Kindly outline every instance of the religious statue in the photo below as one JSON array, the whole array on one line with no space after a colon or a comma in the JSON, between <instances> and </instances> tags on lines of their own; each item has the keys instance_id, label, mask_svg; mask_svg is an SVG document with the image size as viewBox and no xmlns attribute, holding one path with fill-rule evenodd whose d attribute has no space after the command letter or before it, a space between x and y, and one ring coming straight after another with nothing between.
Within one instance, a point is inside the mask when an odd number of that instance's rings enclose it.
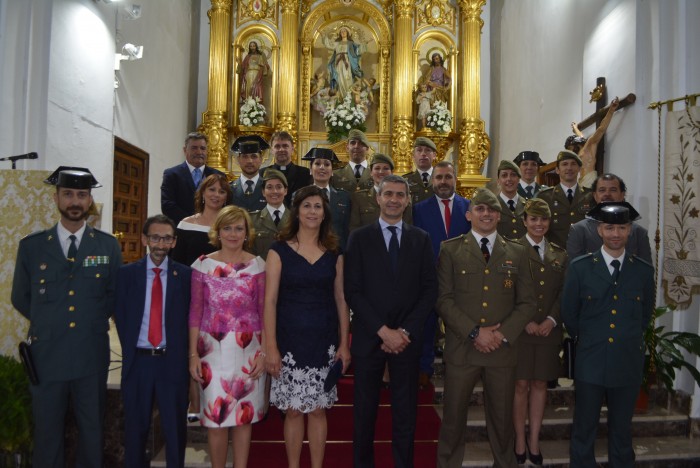
<instances>
[{"instance_id":1,"label":"religious statue","mask_svg":"<svg viewBox=\"0 0 700 468\"><path fill-rule=\"evenodd\" d=\"M338 31L336 37L328 36L323 36L323 42L326 48L332 52L327 66L330 85L330 91L331 95L336 95L342 100L346 94L351 93L355 80L362 80L364 73L360 65L361 56L366 50L366 45L353 40L350 29L343 25Z\"/></svg>"},{"instance_id":2,"label":"religious statue","mask_svg":"<svg viewBox=\"0 0 700 468\"><path fill-rule=\"evenodd\" d=\"M322 71L314 75L314 79L311 82L310 102L313 108L321 114L321 116L324 116L326 112L332 105L332 100L334 100L330 95L330 89L328 85L325 72Z\"/></svg>"},{"instance_id":3,"label":"religious statue","mask_svg":"<svg viewBox=\"0 0 700 468\"><path fill-rule=\"evenodd\" d=\"M426 128L426 121L427 117L431 110L433 98L434 91L428 91L428 87L426 83L419 85L419 90L418 94L416 98L416 103L418 104L418 108L417 119L421 122L422 128Z\"/></svg>"},{"instance_id":4,"label":"religious statue","mask_svg":"<svg viewBox=\"0 0 700 468\"><path fill-rule=\"evenodd\" d=\"M262 102L264 97L263 82L264 76L267 75L270 69L266 58L256 41L251 41L248 45L248 53L240 65L241 80L240 101L242 102L249 98L257 98Z\"/></svg>"},{"instance_id":5,"label":"religious statue","mask_svg":"<svg viewBox=\"0 0 700 468\"><path fill-rule=\"evenodd\" d=\"M431 66L420 79L418 84L421 85L425 84L428 92L433 92L432 102L438 101L449 102L449 90L451 83L451 77L448 71L443 65L444 61L442 56L437 52L432 54L431 59Z\"/></svg>"}]
</instances>

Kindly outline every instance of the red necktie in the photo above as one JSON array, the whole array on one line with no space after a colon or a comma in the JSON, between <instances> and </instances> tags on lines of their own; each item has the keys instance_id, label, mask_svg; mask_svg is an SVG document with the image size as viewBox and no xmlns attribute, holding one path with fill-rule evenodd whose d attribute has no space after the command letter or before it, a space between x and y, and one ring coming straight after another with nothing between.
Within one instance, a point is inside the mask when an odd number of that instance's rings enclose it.
<instances>
[{"instance_id":1,"label":"red necktie","mask_svg":"<svg viewBox=\"0 0 700 468\"><path fill-rule=\"evenodd\" d=\"M151 294L150 315L148 335L149 342L155 347L159 346L162 340L162 302L163 298L162 283L160 277L160 272L163 271L159 268L153 268L155 275L152 286Z\"/></svg>"},{"instance_id":2,"label":"red necktie","mask_svg":"<svg viewBox=\"0 0 700 468\"><path fill-rule=\"evenodd\" d=\"M445 223L445 227L447 236L449 237L450 228L451 220L451 214L449 205L450 201L449 199L443 199L441 200L445 207L445 217L444 215Z\"/></svg>"}]
</instances>

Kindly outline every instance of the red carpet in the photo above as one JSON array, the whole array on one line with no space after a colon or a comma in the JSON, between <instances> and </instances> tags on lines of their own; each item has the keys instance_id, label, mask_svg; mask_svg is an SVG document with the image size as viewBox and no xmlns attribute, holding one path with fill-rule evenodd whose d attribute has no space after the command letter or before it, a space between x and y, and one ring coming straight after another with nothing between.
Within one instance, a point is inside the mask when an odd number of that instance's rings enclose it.
<instances>
[{"instance_id":1,"label":"red carpet","mask_svg":"<svg viewBox=\"0 0 700 468\"><path fill-rule=\"evenodd\" d=\"M352 468L352 435L353 429L352 406L353 380L351 376L345 376L338 384L339 402L327 412L328 428L328 439L323 466L335 468ZM255 460L256 466L273 467L286 467L286 455L283 438L283 421L279 411L272 406L265 421L253 425L253 430L250 459ZM434 389L419 391L415 440L414 459L416 467L425 468L435 466L437 442L440 420L433 406ZM382 390L375 433L375 458L377 467L390 468L394 466L391 451L391 429L390 390ZM301 458L301 467L310 466L308 447L305 442Z\"/></svg>"}]
</instances>

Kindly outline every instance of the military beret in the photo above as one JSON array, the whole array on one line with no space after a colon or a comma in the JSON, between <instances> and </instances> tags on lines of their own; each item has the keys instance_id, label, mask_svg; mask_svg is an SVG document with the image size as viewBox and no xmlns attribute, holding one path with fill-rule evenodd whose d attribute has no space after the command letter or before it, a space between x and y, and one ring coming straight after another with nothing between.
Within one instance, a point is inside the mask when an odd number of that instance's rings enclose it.
<instances>
[{"instance_id":1,"label":"military beret","mask_svg":"<svg viewBox=\"0 0 700 468\"><path fill-rule=\"evenodd\" d=\"M609 224L625 224L637 220L641 218L639 214L631 204L625 201L619 202L602 202L598 204L587 213L585 217ZM627 212L625 221L616 222L605 220L608 219L615 219L615 217L621 215L613 215L612 218L610 214L613 208L624 208ZM601 218L605 217L607 219L601 219Z\"/></svg>"},{"instance_id":2,"label":"military beret","mask_svg":"<svg viewBox=\"0 0 700 468\"><path fill-rule=\"evenodd\" d=\"M374 154L371 160L370 167L377 163L385 163L389 165L392 171L393 171L395 167L393 159L387 155L381 153L377 153L375 154Z\"/></svg>"},{"instance_id":3,"label":"military beret","mask_svg":"<svg viewBox=\"0 0 700 468\"><path fill-rule=\"evenodd\" d=\"M415 149L415 147L424 146L429 148L433 150L433 151L437 151L437 148L435 144L430 138L424 137L417 137L413 145Z\"/></svg>"},{"instance_id":4,"label":"military beret","mask_svg":"<svg viewBox=\"0 0 700 468\"><path fill-rule=\"evenodd\" d=\"M575 160L579 166L582 166L582 162L579 156L575 153L571 151L567 150L563 150L558 153L557 158L557 164L562 161L565 160Z\"/></svg>"},{"instance_id":5,"label":"military beret","mask_svg":"<svg viewBox=\"0 0 700 468\"><path fill-rule=\"evenodd\" d=\"M526 150L527 151L522 151L514 158L513 162L518 166L524 161L535 161L539 166L546 165L541 159L539 153L534 151Z\"/></svg>"},{"instance_id":6,"label":"military beret","mask_svg":"<svg viewBox=\"0 0 700 468\"><path fill-rule=\"evenodd\" d=\"M237 138L233 143L231 149L235 152L242 154L258 153L269 148L269 144L259 135L245 135Z\"/></svg>"},{"instance_id":7,"label":"military beret","mask_svg":"<svg viewBox=\"0 0 700 468\"><path fill-rule=\"evenodd\" d=\"M89 169L80 167L63 166L59 166L48 178L44 180L44 183L60 187L76 189L86 189L103 187L93 176Z\"/></svg>"},{"instance_id":8,"label":"military beret","mask_svg":"<svg viewBox=\"0 0 700 468\"><path fill-rule=\"evenodd\" d=\"M517 165L511 161L509 160L501 160L498 167L497 172L499 175L502 170L511 170L515 172L520 179L521 175L521 174L519 169Z\"/></svg>"},{"instance_id":9,"label":"military beret","mask_svg":"<svg viewBox=\"0 0 700 468\"><path fill-rule=\"evenodd\" d=\"M333 151L333 150L326 148L320 148L316 147L310 149L302 158L302 160L307 160L312 161L316 159L327 159L333 162L339 162L339 160Z\"/></svg>"},{"instance_id":10,"label":"military beret","mask_svg":"<svg viewBox=\"0 0 700 468\"><path fill-rule=\"evenodd\" d=\"M369 141L366 136L363 132L357 129L351 129L348 134L348 141L353 140L358 140L363 143L366 147L370 147Z\"/></svg>"},{"instance_id":11,"label":"military beret","mask_svg":"<svg viewBox=\"0 0 700 468\"><path fill-rule=\"evenodd\" d=\"M528 216L535 216L540 217L551 218L551 211L548 204L544 200L536 198L534 198L526 201L524 209Z\"/></svg>"},{"instance_id":12,"label":"military beret","mask_svg":"<svg viewBox=\"0 0 700 468\"><path fill-rule=\"evenodd\" d=\"M495 194L489 190L485 188L479 188L473 197L470 202L471 206L475 206L484 204L495 210L500 211L501 207L499 202Z\"/></svg>"},{"instance_id":13,"label":"military beret","mask_svg":"<svg viewBox=\"0 0 700 468\"><path fill-rule=\"evenodd\" d=\"M288 183L287 179L284 174L280 171L276 169L272 168L266 168L263 173L263 181L265 182L276 179L280 180L284 186L284 187L288 187Z\"/></svg>"}]
</instances>

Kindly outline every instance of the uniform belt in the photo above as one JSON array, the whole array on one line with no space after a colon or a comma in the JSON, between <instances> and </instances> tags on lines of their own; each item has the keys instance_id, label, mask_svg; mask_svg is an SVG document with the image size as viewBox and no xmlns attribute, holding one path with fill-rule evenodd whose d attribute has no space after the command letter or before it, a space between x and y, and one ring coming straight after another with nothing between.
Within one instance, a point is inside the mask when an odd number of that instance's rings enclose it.
<instances>
[{"instance_id":1,"label":"uniform belt","mask_svg":"<svg viewBox=\"0 0 700 468\"><path fill-rule=\"evenodd\" d=\"M137 355L138 354L140 354L154 356L162 356L166 354L166 348L136 348Z\"/></svg>"}]
</instances>

